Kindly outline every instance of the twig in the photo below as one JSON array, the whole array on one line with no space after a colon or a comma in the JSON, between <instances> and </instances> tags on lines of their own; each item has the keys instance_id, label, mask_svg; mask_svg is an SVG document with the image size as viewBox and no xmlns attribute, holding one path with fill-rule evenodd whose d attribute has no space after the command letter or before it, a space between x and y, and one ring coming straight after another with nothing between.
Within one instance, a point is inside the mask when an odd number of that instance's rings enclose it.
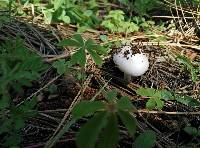
<instances>
[{"instance_id":1,"label":"twig","mask_svg":"<svg viewBox=\"0 0 200 148\"><path fill-rule=\"evenodd\" d=\"M163 42L142 42L143 45L158 45L156 46L161 45L173 46L184 47L188 47L193 49L198 50L200 51L200 46L194 45L189 45L177 43ZM139 43L132 43L132 45L136 45Z\"/></svg>"},{"instance_id":2,"label":"twig","mask_svg":"<svg viewBox=\"0 0 200 148\"><path fill-rule=\"evenodd\" d=\"M56 118L51 116L44 113L39 113L41 116L46 117L58 123L59 123L59 119Z\"/></svg>"},{"instance_id":3,"label":"twig","mask_svg":"<svg viewBox=\"0 0 200 148\"><path fill-rule=\"evenodd\" d=\"M176 9L176 11L178 18L178 22L181 29L181 31L184 37L185 37L185 33L181 24L181 22L178 10L176 2L177 4L177 1L175 0L174 4ZM171 10L171 9L170 8L170 10ZM182 10L182 9L181 8L181 10ZM172 14L173 16L173 13Z\"/></svg>"},{"instance_id":4,"label":"twig","mask_svg":"<svg viewBox=\"0 0 200 148\"><path fill-rule=\"evenodd\" d=\"M63 124L66 120L70 114L75 105L80 101L81 97L80 98L81 91L79 91L77 95L74 99L69 108L62 119L60 123L56 129L54 133L50 139L52 139L57 133L61 128L63 125ZM86 80L83 85L84 86L86 87L83 88L83 92L84 92L88 85L90 81L93 76L94 75L90 75Z\"/></svg>"},{"instance_id":5,"label":"twig","mask_svg":"<svg viewBox=\"0 0 200 148\"><path fill-rule=\"evenodd\" d=\"M135 109L131 112L136 113L142 113L157 114L161 114L176 115L200 115L200 111L194 112L173 112L159 111L151 111L143 109L139 110L135 110ZM38 111L41 113L45 113L60 112L64 112L68 110L69 109L57 109L55 110L50 110Z\"/></svg>"},{"instance_id":6,"label":"twig","mask_svg":"<svg viewBox=\"0 0 200 148\"><path fill-rule=\"evenodd\" d=\"M142 113L157 114L161 114L176 115L200 115L200 111L194 112L173 112L159 111L155 111L141 110L137 110L137 112L135 110L132 112L136 113Z\"/></svg>"},{"instance_id":7,"label":"twig","mask_svg":"<svg viewBox=\"0 0 200 148\"><path fill-rule=\"evenodd\" d=\"M36 29L29 24L26 24L27 27L36 33L47 46L56 54L57 54L55 50L55 47L53 47L41 33Z\"/></svg>"},{"instance_id":8,"label":"twig","mask_svg":"<svg viewBox=\"0 0 200 148\"><path fill-rule=\"evenodd\" d=\"M71 55L69 53L65 53L67 54L58 55L52 58L46 59L44 60L47 62L52 62L59 59L67 58Z\"/></svg>"},{"instance_id":9,"label":"twig","mask_svg":"<svg viewBox=\"0 0 200 148\"><path fill-rule=\"evenodd\" d=\"M171 19L176 18L174 19L179 18L181 17L179 16L180 17L176 16L178 17L174 16L151 16L154 18L164 18ZM186 19L193 19L193 17L183 17Z\"/></svg>"},{"instance_id":10,"label":"twig","mask_svg":"<svg viewBox=\"0 0 200 148\"><path fill-rule=\"evenodd\" d=\"M62 75L59 75L57 76L50 81L44 86L42 87L34 93L30 95L27 99L23 101L16 105L19 106L25 102L26 100L30 100L32 97L36 95L41 91L46 88L52 83L60 77Z\"/></svg>"},{"instance_id":11,"label":"twig","mask_svg":"<svg viewBox=\"0 0 200 148\"><path fill-rule=\"evenodd\" d=\"M182 15L187 27L189 27L188 23L187 23L183 9L182 4L181 6L180 0L179 2L181 9ZM179 15L179 17L180 17L180 16Z\"/></svg>"},{"instance_id":12,"label":"twig","mask_svg":"<svg viewBox=\"0 0 200 148\"><path fill-rule=\"evenodd\" d=\"M167 3L169 7L176 9L175 5L167 0L162 0ZM195 15L199 15L198 12L194 11L184 10L185 13L186 11L186 13L194 15L195 13ZM177 9L177 10L181 10L178 6ZM165 5L166 5L166 4L165 3Z\"/></svg>"}]
</instances>

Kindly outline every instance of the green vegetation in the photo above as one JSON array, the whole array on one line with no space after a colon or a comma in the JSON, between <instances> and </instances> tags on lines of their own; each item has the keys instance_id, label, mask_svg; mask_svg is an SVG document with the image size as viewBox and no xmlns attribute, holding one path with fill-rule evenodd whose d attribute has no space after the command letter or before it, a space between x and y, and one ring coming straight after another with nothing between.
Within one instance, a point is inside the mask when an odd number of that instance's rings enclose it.
<instances>
[{"instance_id":1,"label":"green vegetation","mask_svg":"<svg viewBox=\"0 0 200 148\"><path fill-rule=\"evenodd\" d=\"M91 39L86 40L86 41L82 38L80 34L76 34L70 39L65 39L61 41L58 45L63 46L72 46L77 48L78 50L71 56L71 60L70 61L72 65L74 64L78 64L82 67L85 67L87 61L86 60L86 52L88 52L89 53L96 64L97 65L100 67L101 67L103 63L102 58L98 55L101 54L105 55L107 54L107 50L101 46L97 44Z\"/></svg>"},{"instance_id":2,"label":"green vegetation","mask_svg":"<svg viewBox=\"0 0 200 148\"><path fill-rule=\"evenodd\" d=\"M186 57L182 56L178 56L177 58L179 62L185 66L187 70L188 69L190 71L193 83L194 82L198 81L197 80L197 75L200 74L200 66L196 67L193 66L191 61L189 61L191 60Z\"/></svg>"},{"instance_id":3,"label":"green vegetation","mask_svg":"<svg viewBox=\"0 0 200 148\"><path fill-rule=\"evenodd\" d=\"M186 17L191 18L190 8L193 12L198 11L199 0L194 0L190 3L183 0L177 0L176 6L172 0L161 1L157 0L111 0L52 0L48 1L38 0L0 0L0 30L7 30L0 34L0 143L0 147L24 147L25 143L23 130L29 121L38 122L39 114L43 115L38 127L44 122L45 126L39 128L47 131L46 144L41 140L43 146L49 148L54 146L63 136L68 143L68 137L79 148L117 148L121 143L133 148L146 148L166 146L166 142L171 142L173 147L192 145L198 147L200 143L199 139L200 133L199 121L198 112L200 105L199 86L200 74L198 38L195 33L189 34L189 26L196 27L191 20L188 21ZM133 52L147 53L150 63L150 69L143 76L133 78L131 85L124 83L121 73L112 60L112 56L120 46L128 43L132 46ZM182 14L186 9L186 15L179 14L178 19L182 18L183 23L178 22L166 21L170 12L174 16L180 9ZM179 139L180 131L191 136L191 140L184 140L184 136ZM19 20L29 25L21 26L19 25L6 27L10 24L14 25ZM178 31L175 35L171 36L170 26L175 26L173 32ZM186 50L195 52L192 56L185 54ZM177 115L184 115L184 122L177 125L183 117ZM28 28L27 34L19 27ZM160 12L166 13L162 20ZM173 126L164 126L171 122ZM49 32L43 35L42 30ZM174 131L171 137L168 132ZM164 139L165 131L168 135ZM53 104L53 110L49 104ZM36 40L34 35L36 29ZM54 55L51 50L55 50ZM191 119L189 115L194 115Z\"/></svg>"},{"instance_id":4,"label":"green vegetation","mask_svg":"<svg viewBox=\"0 0 200 148\"><path fill-rule=\"evenodd\" d=\"M62 21L67 24L72 23L77 23L82 26L93 26L100 21L97 18L92 10L92 6L89 6L89 9L85 9L85 6L80 6L76 4L75 5L76 1L72 0L67 1L63 0L53 0L55 1L50 1L48 6L46 7L41 7L39 11L42 11L44 15L45 24L46 23L51 24L49 23ZM83 10L84 8L84 12Z\"/></svg>"},{"instance_id":5,"label":"green vegetation","mask_svg":"<svg viewBox=\"0 0 200 148\"><path fill-rule=\"evenodd\" d=\"M184 128L184 131L191 135L195 136L196 137L200 136L200 131L198 127L198 129L194 127L188 126Z\"/></svg>"},{"instance_id":6,"label":"green vegetation","mask_svg":"<svg viewBox=\"0 0 200 148\"><path fill-rule=\"evenodd\" d=\"M140 30L139 29L139 27L135 24L133 22L129 22L124 20L124 12L120 10L112 10L114 11L110 11L108 15L106 16L104 21L102 22L102 26L104 26L104 27L109 29L112 32L124 33L123 32L126 34Z\"/></svg>"},{"instance_id":7,"label":"green vegetation","mask_svg":"<svg viewBox=\"0 0 200 148\"><path fill-rule=\"evenodd\" d=\"M96 142L97 138L98 135L103 128L104 128L103 132L103 136L99 143L98 142L98 147L108 147L113 148L117 146L117 142L119 137L118 120L118 116L123 123L131 136L135 135L137 123L136 120L133 115L130 114L130 111L134 109L134 107L128 98L124 97L123 97L118 100L117 99L117 92L115 91L111 91L106 94L106 102L96 101L83 101L76 105L76 106L72 112L73 117L79 119L83 117L84 116L90 116L94 114L94 115L85 125L81 127L80 131L77 136L76 140L77 142L77 146L81 148L93 148ZM88 135L88 131L90 131L89 133Z\"/></svg>"},{"instance_id":8,"label":"green vegetation","mask_svg":"<svg viewBox=\"0 0 200 148\"><path fill-rule=\"evenodd\" d=\"M24 46L23 42L19 37L14 40L11 38L5 41L5 43L1 43L0 48L0 84L1 82L0 89L0 97L1 95L0 104L0 117L1 115L0 123L1 121L0 129L1 127L0 134L3 136L1 140L2 146L18 146L20 142L20 130L25 126L25 122L27 118L32 117L36 115L37 111L32 110L37 103L36 99L32 98L29 100L24 100L24 103L18 106L15 105L15 102L13 102L13 96L18 95L23 97L23 87L31 87L33 81L35 81L40 78L42 73L47 67L43 62L41 57L31 52Z\"/></svg>"},{"instance_id":9,"label":"green vegetation","mask_svg":"<svg viewBox=\"0 0 200 148\"><path fill-rule=\"evenodd\" d=\"M164 101L166 101L173 100L188 106L195 107L200 106L200 102L195 99L192 98L192 97L180 95L181 94L176 94L166 90L158 90L151 88L140 88L135 92L139 95L144 96L149 98L149 99L146 104L146 109L147 107L150 111L151 110L156 108L160 110L163 109L164 105Z\"/></svg>"}]
</instances>

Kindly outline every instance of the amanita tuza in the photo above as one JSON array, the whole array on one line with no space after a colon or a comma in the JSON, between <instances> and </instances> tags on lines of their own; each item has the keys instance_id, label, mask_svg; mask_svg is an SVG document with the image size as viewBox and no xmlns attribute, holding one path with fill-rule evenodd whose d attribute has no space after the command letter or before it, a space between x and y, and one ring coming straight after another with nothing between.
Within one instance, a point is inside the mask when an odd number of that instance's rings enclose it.
<instances>
[{"instance_id":1,"label":"amanita tuza","mask_svg":"<svg viewBox=\"0 0 200 148\"><path fill-rule=\"evenodd\" d=\"M148 57L143 53L142 52L134 54L131 48L132 47L127 45L125 46L124 46L117 52L113 55L113 60L114 62L121 71L124 72L124 80L128 83L132 82L131 81L131 77L133 76L135 77L143 75L148 69L149 65Z\"/></svg>"}]
</instances>

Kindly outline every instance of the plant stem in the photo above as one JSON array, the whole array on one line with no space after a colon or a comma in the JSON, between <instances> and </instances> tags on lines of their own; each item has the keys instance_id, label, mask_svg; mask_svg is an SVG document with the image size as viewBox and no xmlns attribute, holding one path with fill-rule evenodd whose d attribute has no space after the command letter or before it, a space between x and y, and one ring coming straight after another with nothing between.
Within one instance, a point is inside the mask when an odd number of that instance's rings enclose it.
<instances>
[{"instance_id":1,"label":"plant stem","mask_svg":"<svg viewBox=\"0 0 200 148\"><path fill-rule=\"evenodd\" d=\"M70 119L64 126L55 136L56 137L52 137L46 142L48 143L46 143L44 148L49 148L53 147L54 144L61 138L63 134L67 132L73 123L74 124L76 121L76 119Z\"/></svg>"},{"instance_id":2,"label":"plant stem","mask_svg":"<svg viewBox=\"0 0 200 148\"><path fill-rule=\"evenodd\" d=\"M126 83L131 83L131 75L124 73L124 79Z\"/></svg>"},{"instance_id":3,"label":"plant stem","mask_svg":"<svg viewBox=\"0 0 200 148\"><path fill-rule=\"evenodd\" d=\"M83 86L84 83L83 78L81 78L81 92L80 96L82 100L83 99L83 95L84 93L83 91L84 87L83 89L84 85ZM81 70L81 75L82 77L85 71L84 67L82 67Z\"/></svg>"}]
</instances>

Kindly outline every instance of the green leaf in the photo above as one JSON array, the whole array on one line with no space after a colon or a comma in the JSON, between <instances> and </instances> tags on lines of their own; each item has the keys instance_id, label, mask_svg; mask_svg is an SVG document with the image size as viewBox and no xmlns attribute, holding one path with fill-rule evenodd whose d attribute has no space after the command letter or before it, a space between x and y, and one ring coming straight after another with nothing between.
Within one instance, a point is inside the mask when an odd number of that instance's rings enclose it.
<instances>
[{"instance_id":1,"label":"green leaf","mask_svg":"<svg viewBox=\"0 0 200 148\"><path fill-rule=\"evenodd\" d=\"M117 100L117 105L118 109L124 110L131 111L134 109L135 109L135 108L128 97L126 96L122 97L120 98L122 99Z\"/></svg>"},{"instance_id":2,"label":"green leaf","mask_svg":"<svg viewBox=\"0 0 200 148\"><path fill-rule=\"evenodd\" d=\"M33 4L37 4L40 3L40 0L33 0Z\"/></svg>"},{"instance_id":3,"label":"green leaf","mask_svg":"<svg viewBox=\"0 0 200 148\"><path fill-rule=\"evenodd\" d=\"M100 142L98 144L98 148L115 148L117 147L118 139L119 135L118 122L117 118L115 114L113 114L108 117L108 121L104 130L102 134L102 139L100 139Z\"/></svg>"},{"instance_id":4,"label":"green leaf","mask_svg":"<svg viewBox=\"0 0 200 148\"><path fill-rule=\"evenodd\" d=\"M64 59L59 59L59 60L54 62L52 66L57 69L57 73L60 75L64 74L65 72L66 74L67 68L67 67Z\"/></svg>"},{"instance_id":5,"label":"green leaf","mask_svg":"<svg viewBox=\"0 0 200 148\"><path fill-rule=\"evenodd\" d=\"M14 118L14 122L15 122L14 126L16 130L19 130L25 126L25 122L23 118L17 117L19 118Z\"/></svg>"},{"instance_id":6,"label":"green leaf","mask_svg":"<svg viewBox=\"0 0 200 148\"><path fill-rule=\"evenodd\" d=\"M166 101L170 100L174 100L174 97L170 91L165 90L161 90L161 95L162 99L164 99Z\"/></svg>"},{"instance_id":7,"label":"green leaf","mask_svg":"<svg viewBox=\"0 0 200 148\"><path fill-rule=\"evenodd\" d=\"M76 121L75 119L73 119L69 120L64 126L63 124L63 128L59 130L57 134L53 137L48 140L45 145L44 148L52 148L59 139L66 133L67 133L67 132L70 128Z\"/></svg>"},{"instance_id":8,"label":"green leaf","mask_svg":"<svg viewBox=\"0 0 200 148\"><path fill-rule=\"evenodd\" d=\"M108 39L107 35L100 35L99 37L101 41L105 42L109 40Z\"/></svg>"},{"instance_id":9,"label":"green leaf","mask_svg":"<svg viewBox=\"0 0 200 148\"><path fill-rule=\"evenodd\" d=\"M58 92L58 88L56 84L51 84L50 86L49 84L48 91L51 93L49 94L54 94Z\"/></svg>"},{"instance_id":10,"label":"green leaf","mask_svg":"<svg viewBox=\"0 0 200 148\"><path fill-rule=\"evenodd\" d=\"M154 109L156 107L156 103L154 98L150 98L147 102L146 104L146 108L150 110Z\"/></svg>"},{"instance_id":11,"label":"green leaf","mask_svg":"<svg viewBox=\"0 0 200 148\"><path fill-rule=\"evenodd\" d=\"M21 138L19 134L17 133L15 134L11 133L13 134L7 137L5 143L4 141L4 145L6 145L6 147L14 148L12 147L16 148L19 144L20 145Z\"/></svg>"},{"instance_id":12,"label":"green leaf","mask_svg":"<svg viewBox=\"0 0 200 148\"><path fill-rule=\"evenodd\" d=\"M123 21L124 19L124 15L125 13L121 10L111 10L108 15L107 17L106 15L106 18L110 19L108 18L113 18L115 20L119 21Z\"/></svg>"},{"instance_id":13,"label":"green leaf","mask_svg":"<svg viewBox=\"0 0 200 148\"><path fill-rule=\"evenodd\" d=\"M115 100L117 97L117 91L116 90L112 90L106 93L106 99L110 102L116 101Z\"/></svg>"},{"instance_id":14,"label":"green leaf","mask_svg":"<svg viewBox=\"0 0 200 148\"><path fill-rule=\"evenodd\" d=\"M52 22L58 22L59 20L63 20L61 18L66 14L65 9L64 11L61 7L55 10L54 8L54 10L52 20Z\"/></svg>"},{"instance_id":15,"label":"green leaf","mask_svg":"<svg viewBox=\"0 0 200 148\"><path fill-rule=\"evenodd\" d=\"M95 63L97 65L100 67L102 66L103 62L102 58L94 51L90 49L87 49L88 51Z\"/></svg>"},{"instance_id":16,"label":"green leaf","mask_svg":"<svg viewBox=\"0 0 200 148\"><path fill-rule=\"evenodd\" d=\"M155 90L155 92L152 96L152 97L161 98L162 96L161 91L159 90Z\"/></svg>"},{"instance_id":17,"label":"green leaf","mask_svg":"<svg viewBox=\"0 0 200 148\"><path fill-rule=\"evenodd\" d=\"M190 59L184 56L177 56L177 60L181 63L185 65L188 69L193 69L193 66L190 60L188 60Z\"/></svg>"},{"instance_id":18,"label":"green leaf","mask_svg":"<svg viewBox=\"0 0 200 148\"><path fill-rule=\"evenodd\" d=\"M144 28L148 28L149 26L147 22L144 22L139 25Z\"/></svg>"},{"instance_id":19,"label":"green leaf","mask_svg":"<svg viewBox=\"0 0 200 148\"><path fill-rule=\"evenodd\" d=\"M139 26L136 24L132 22L128 21L124 21L124 12L120 10L113 10L115 11L110 11L108 16L106 16L104 21L102 22L102 26L104 26L104 27L109 29L112 32L127 33L125 34L130 33L136 31L140 30L139 29Z\"/></svg>"},{"instance_id":20,"label":"green leaf","mask_svg":"<svg viewBox=\"0 0 200 148\"><path fill-rule=\"evenodd\" d=\"M72 55L71 59L71 63L74 64L78 64L82 67L85 67L86 61L86 54L84 49L82 48L79 49L79 50Z\"/></svg>"},{"instance_id":21,"label":"green leaf","mask_svg":"<svg viewBox=\"0 0 200 148\"><path fill-rule=\"evenodd\" d=\"M188 96L177 95L176 93L175 98L175 100L185 105L195 107L199 107L200 106L200 102L198 100Z\"/></svg>"},{"instance_id":22,"label":"green leaf","mask_svg":"<svg viewBox=\"0 0 200 148\"><path fill-rule=\"evenodd\" d=\"M95 143L100 132L103 127L105 127L107 120L107 113L105 112L100 112L96 114L86 123L86 124L82 126L78 134L77 135L76 139L76 143L78 147L79 148L93 148L95 147Z\"/></svg>"},{"instance_id":23,"label":"green leaf","mask_svg":"<svg viewBox=\"0 0 200 148\"><path fill-rule=\"evenodd\" d=\"M92 47L90 47L97 44L91 39L88 39L85 43L86 48L92 49Z\"/></svg>"},{"instance_id":24,"label":"green leaf","mask_svg":"<svg viewBox=\"0 0 200 148\"><path fill-rule=\"evenodd\" d=\"M104 103L100 101L83 101L81 102L75 106L72 112L73 117L76 118L80 118L84 116L89 116L95 113L97 111L106 109L105 108L105 103Z\"/></svg>"},{"instance_id":25,"label":"green leaf","mask_svg":"<svg viewBox=\"0 0 200 148\"><path fill-rule=\"evenodd\" d=\"M8 107L9 107L10 102L10 98L6 96L2 96L4 97L1 97L0 102L0 110L3 109L7 108Z\"/></svg>"},{"instance_id":26,"label":"green leaf","mask_svg":"<svg viewBox=\"0 0 200 148\"><path fill-rule=\"evenodd\" d=\"M164 101L163 101L159 98L154 98L156 103L156 107L159 109L162 109L164 105Z\"/></svg>"},{"instance_id":27,"label":"green leaf","mask_svg":"<svg viewBox=\"0 0 200 148\"><path fill-rule=\"evenodd\" d=\"M184 131L190 135L197 136L198 132L198 130L194 127L188 126L184 128Z\"/></svg>"},{"instance_id":28,"label":"green leaf","mask_svg":"<svg viewBox=\"0 0 200 148\"><path fill-rule=\"evenodd\" d=\"M25 125L26 119L29 117L33 117L34 110L31 110L36 103L37 99L25 99L23 102L19 103L20 105L15 106L15 104L9 96L15 94L22 97L23 95L20 91L24 89L24 86L31 86L33 80L39 80L41 75L47 67L39 56L34 53L29 51L24 45L23 41L18 37L15 38L9 38L3 42L0 46L1 50L0 51L0 76L1 74L0 81L0 95L1 97L0 102L1 118L0 120L3 130L0 130L0 132L4 132L1 135L1 146L10 147L19 145L21 136L18 134ZM5 114L7 110L9 111L8 116ZM14 143L11 143L13 139ZM13 144L17 142L17 145Z\"/></svg>"},{"instance_id":29,"label":"green leaf","mask_svg":"<svg viewBox=\"0 0 200 148\"><path fill-rule=\"evenodd\" d=\"M107 49L95 43L92 39L88 39L85 44L86 48L92 50L93 50L100 54L107 55Z\"/></svg>"},{"instance_id":30,"label":"green leaf","mask_svg":"<svg viewBox=\"0 0 200 148\"><path fill-rule=\"evenodd\" d=\"M200 136L200 128L197 132L197 136Z\"/></svg>"},{"instance_id":31,"label":"green leaf","mask_svg":"<svg viewBox=\"0 0 200 148\"><path fill-rule=\"evenodd\" d=\"M20 106L21 107L22 107L24 111L28 111L33 108L34 108L34 107L37 103L38 101L36 97L33 97L33 98L29 100L25 100L24 102L25 103Z\"/></svg>"},{"instance_id":32,"label":"green leaf","mask_svg":"<svg viewBox=\"0 0 200 148\"><path fill-rule=\"evenodd\" d=\"M156 91L155 89L151 88L142 88L142 87L138 89L137 88L136 92L138 95L145 96L149 97L150 95L150 97L154 95Z\"/></svg>"},{"instance_id":33,"label":"green leaf","mask_svg":"<svg viewBox=\"0 0 200 148\"><path fill-rule=\"evenodd\" d=\"M111 20L105 20L102 22L102 26L104 26L104 27L109 29L110 30L112 31L110 32L117 32L117 28L112 22L111 24Z\"/></svg>"},{"instance_id":34,"label":"green leaf","mask_svg":"<svg viewBox=\"0 0 200 148\"><path fill-rule=\"evenodd\" d=\"M196 69L191 69L191 71L192 81L195 82L197 81L197 74Z\"/></svg>"},{"instance_id":35,"label":"green leaf","mask_svg":"<svg viewBox=\"0 0 200 148\"><path fill-rule=\"evenodd\" d=\"M133 136L134 136L135 132L136 132L137 122L134 116L133 116L128 112L120 110L119 109L118 114L123 123L127 129L130 135Z\"/></svg>"},{"instance_id":36,"label":"green leaf","mask_svg":"<svg viewBox=\"0 0 200 148\"><path fill-rule=\"evenodd\" d=\"M66 23L66 24L70 24L70 17L66 15L61 17L62 21Z\"/></svg>"},{"instance_id":37,"label":"green leaf","mask_svg":"<svg viewBox=\"0 0 200 148\"><path fill-rule=\"evenodd\" d=\"M155 144L156 140L156 135L154 131L148 130L138 136L133 144L132 148L153 148Z\"/></svg>"},{"instance_id":38,"label":"green leaf","mask_svg":"<svg viewBox=\"0 0 200 148\"><path fill-rule=\"evenodd\" d=\"M129 33L134 32L139 30L139 26L132 22L123 22L119 25L123 26L120 28L124 28L120 31L118 32L121 32L126 31L124 32Z\"/></svg>"},{"instance_id":39,"label":"green leaf","mask_svg":"<svg viewBox=\"0 0 200 148\"><path fill-rule=\"evenodd\" d=\"M54 10L50 9L46 9L48 10L44 10L43 14L44 12L44 20L46 24L51 24L52 18L53 18L53 14Z\"/></svg>"},{"instance_id":40,"label":"green leaf","mask_svg":"<svg viewBox=\"0 0 200 148\"><path fill-rule=\"evenodd\" d=\"M10 0L1 0L0 5L1 10L3 8L4 8L8 7L9 3Z\"/></svg>"},{"instance_id":41,"label":"green leaf","mask_svg":"<svg viewBox=\"0 0 200 148\"><path fill-rule=\"evenodd\" d=\"M4 118L3 121L4 119L3 123L1 119L0 122L1 120L0 129L0 134L4 133L5 132L9 132L11 130L12 124L13 123L12 119Z\"/></svg>"},{"instance_id":42,"label":"green leaf","mask_svg":"<svg viewBox=\"0 0 200 148\"><path fill-rule=\"evenodd\" d=\"M87 76L86 74L81 72L77 72L76 75L77 80L85 80Z\"/></svg>"},{"instance_id":43,"label":"green leaf","mask_svg":"<svg viewBox=\"0 0 200 148\"><path fill-rule=\"evenodd\" d=\"M87 31L87 29L91 28L88 26L81 26L80 28L79 26L77 31L78 33L82 33L86 31Z\"/></svg>"},{"instance_id":44,"label":"green leaf","mask_svg":"<svg viewBox=\"0 0 200 148\"><path fill-rule=\"evenodd\" d=\"M81 47L80 43L75 40L71 39L65 39L61 41L58 43L58 46L70 46Z\"/></svg>"},{"instance_id":45,"label":"green leaf","mask_svg":"<svg viewBox=\"0 0 200 148\"><path fill-rule=\"evenodd\" d=\"M88 17L91 17L93 13L93 11L91 10L86 10L86 12L85 10L83 14Z\"/></svg>"},{"instance_id":46,"label":"green leaf","mask_svg":"<svg viewBox=\"0 0 200 148\"><path fill-rule=\"evenodd\" d=\"M98 45L94 45L90 47L94 50L97 50L95 51L99 54L106 55L108 54L107 48L103 48L105 47Z\"/></svg>"},{"instance_id":47,"label":"green leaf","mask_svg":"<svg viewBox=\"0 0 200 148\"><path fill-rule=\"evenodd\" d=\"M195 82L197 81L197 72L195 67L193 67L192 63L189 58L188 58L184 56L177 56L177 60L184 65L185 65L188 70L190 70L192 78L192 81Z\"/></svg>"},{"instance_id":48,"label":"green leaf","mask_svg":"<svg viewBox=\"0 0 200 148\"><path fill-rule=\"evenodd\" d=\"M56 10L60 8L63 4L65 0L54 0L53 3L55 11Z\"/></svg>"},{"instance_id":49,"label":"green leaf","mask_svg":"<svg viewBox=\"0 0 200 148\"><path fill-rule=\"evenodd\" d=\"M72 38L76 40L78 42L79 42L82 47L84 46L84 41L81 35L79 34L74 34Z\"/></svg>"}]
</instances>

